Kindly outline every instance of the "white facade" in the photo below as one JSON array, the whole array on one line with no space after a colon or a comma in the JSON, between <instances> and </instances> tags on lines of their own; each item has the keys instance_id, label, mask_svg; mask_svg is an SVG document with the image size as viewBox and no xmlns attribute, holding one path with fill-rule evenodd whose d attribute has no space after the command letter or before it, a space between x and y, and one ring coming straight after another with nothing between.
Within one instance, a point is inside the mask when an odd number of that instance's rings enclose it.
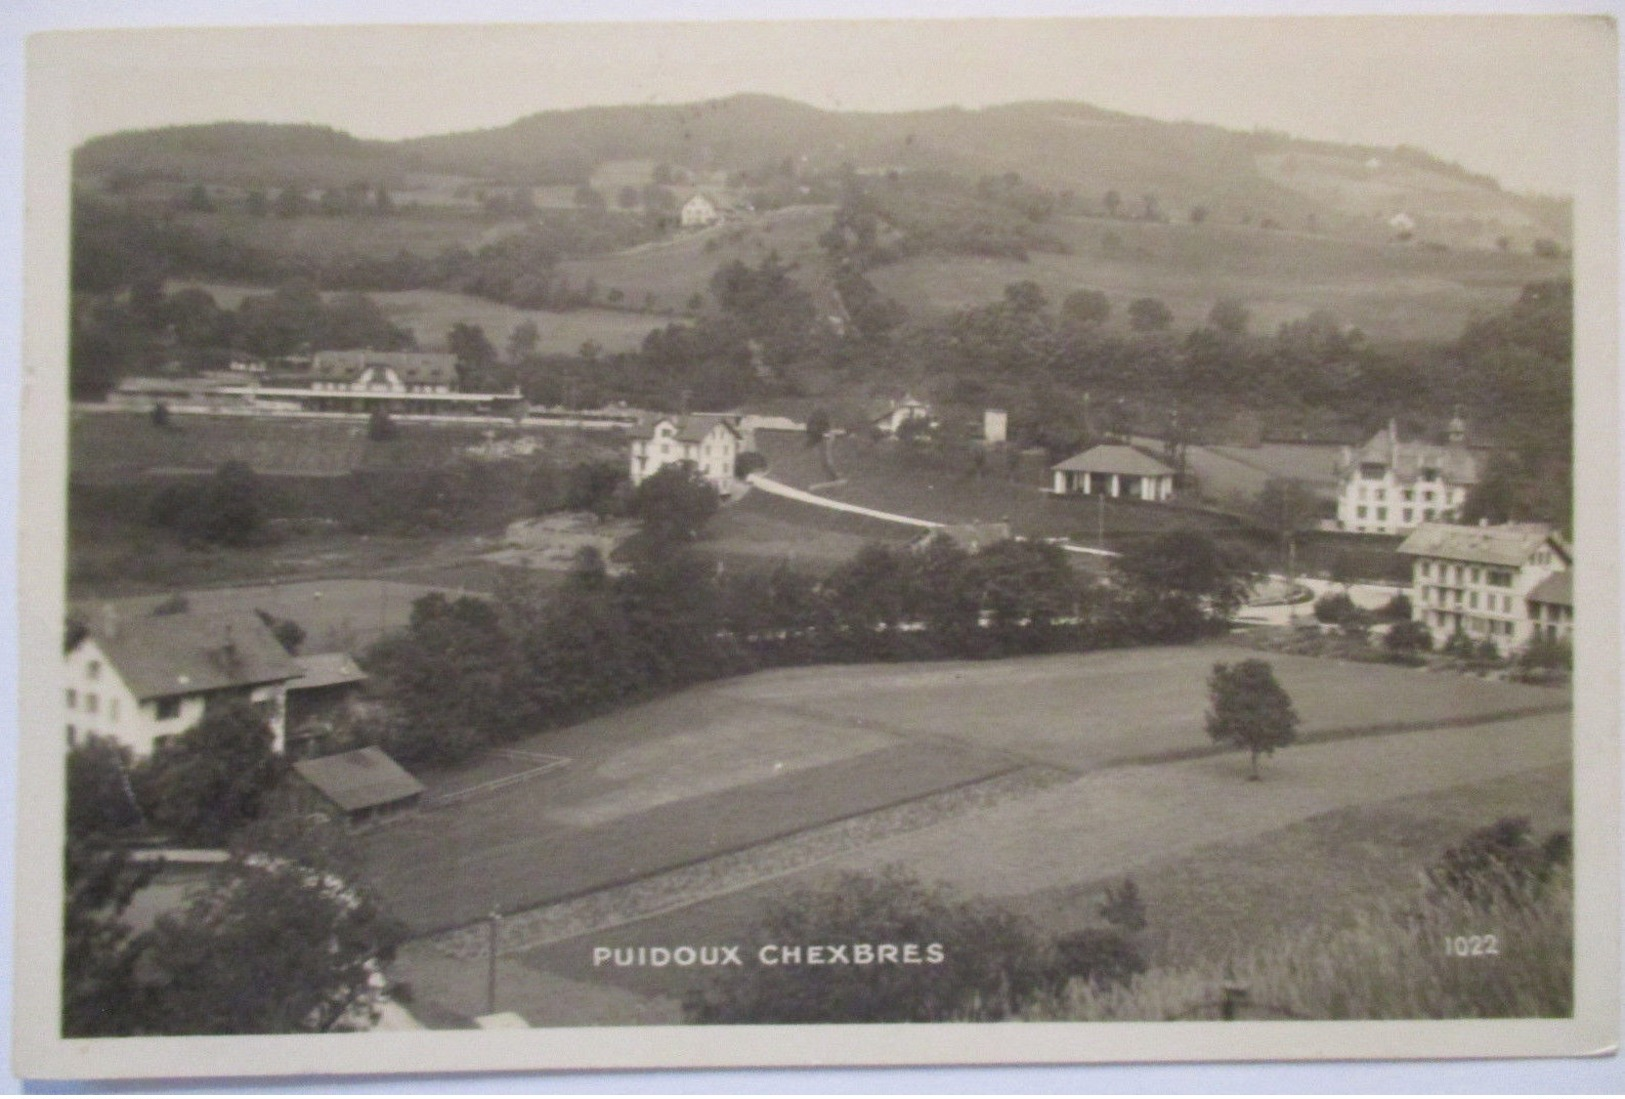
<instances>
[{"instance_id":1,"label":"white facade","mask_svg":"<svg viewBox=\"0 0 1625 1099\"><path fill-rule=\"evenodd\" d=\"M1459 631L1475 641L1492 640L1503 653L1526 647L1549 613L1555 626L1557 615L1530 600L1531 593L1547 579L1570 568L1569 548L1543 524L1507 524L1497 527L1474 527L1433 524L1417 529L1399 549L1412 558L1412 617L1428 627L1439 644ZM1572 625L1572 607L1561 634L1566 637Z\"/></svg>"},{"instance_id":2,"label":"white facade","mask_svg":"<svg viewBox=\"0 0 1625 1099\"><path fill-rule=\"evenodd\" d=\"M1051 468L1053 493L1057 495L1090 495L1158 502L1167 501L1175 492L1176 470L1133 447L1121 444L1102 444L1091 448Z\"/></svg>"},{"instance_id":3,"label":"white facade","mask_svg":"<svg viewBox=\"0 0 1625 1099\"><path fill-rule=\"evenodd\" d=\"M983 440L990 445L1006 443L1008 435L1008 413L1005 409L984 409Z\"/></svg>"},{"instance_id":4,"label":"white facade","mask_svg":"<svg viewBox=\"0 0 1625 1099\"><path fill-rule=\"evenodd\" d=\"M204 718L208 693L180 693L140 700L93 637L86 637L65 655L64 692L66 744L70 747L89 736L107 737L131 749L138 756L147 755L162 741L187 731ZM275 751L283 751L285 732L285 683L260 684L235 693L263 706L275 738Z\"/></svg>"},{"instance_id":5,"label":"white facade","mask_svg":"<svg viewBox=\"0 0 1625 1099\"><path fill-rule=\"evenodd\" d=\"M721 220L721 215L716 205L705 194L694 194L682 207L680 213L680 223L682 227L689 228L710 226Z\"/></svg>"},{"instance_id":6,"label":"white facade","mask_svg":"<svg viewBox=\"0 0 1625 1099\"><path fill-rule=\"evenodd\" d=\"M654 422L647 434L632 438L630 454L630 478L634 487L666 465L683 462L691 462L703 478L725 496L731 493L740 442L739 433L721 417L664 417Z\"/></svg>"},{"instance_id":7,"label":"white facade","mask_svg":"<svg viewBox=\"0 0 1625 1099\"><path fill-rule=\"evenodd\" d=\"M1345 450L1339 465L1339 491L1337 503L1337 528L1348 532L1393 535L1404 534L1426 523L1452 523L1457 519L1471 489L1478 479L1476 458L1459 442L1443 445L1399 441L1396 424L1391 424L1359 450Z\"/></svg>"}]
</instances>

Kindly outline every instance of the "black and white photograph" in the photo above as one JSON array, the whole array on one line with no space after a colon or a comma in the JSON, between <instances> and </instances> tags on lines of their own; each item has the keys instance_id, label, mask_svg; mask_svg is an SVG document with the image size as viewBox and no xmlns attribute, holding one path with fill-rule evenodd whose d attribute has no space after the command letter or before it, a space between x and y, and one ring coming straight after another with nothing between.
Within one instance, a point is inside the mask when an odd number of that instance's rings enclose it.
<instances>
[{"instance_id":1,"label":"black and white photograph","mask_svg":"<svg viewBox=\"0 0 1625 1099\"><path fill-rule=\"evenodd\" d=\"M544 4L528 23L210 26L55 30L28 41L22 483L16 1071L35 1079L430 1071L1586 1055L1617 1044L1619 852L1616 25L1599 14L1052 15L1041 17L548 20Z\"/></svg>"}]
</instances>

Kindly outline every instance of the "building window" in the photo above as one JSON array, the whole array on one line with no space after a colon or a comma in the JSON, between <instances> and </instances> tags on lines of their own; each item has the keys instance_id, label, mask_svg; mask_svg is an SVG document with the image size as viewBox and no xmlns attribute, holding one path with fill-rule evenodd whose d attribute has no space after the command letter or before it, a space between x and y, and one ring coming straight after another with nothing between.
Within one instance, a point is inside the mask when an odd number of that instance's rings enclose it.
<instances>
[{"instance_id":1,"label":"building window","mask_svg":"<svg viewBox=\"0 0 1625 1099\"><path fill-rule=\"evenodd\" d=\"M1363 463L1360 468L1360 473L1361 477L1369 480L1381 480L1385 474L1386 468L1384 465L1376 463Z\"/></svg>"},{"instance_id":2,"label":"building window","mask_svg":"<svg viewBox=\"0 0 1625 1099\"><path fill-rule=\"evenodd\" d=\"M1406 502L1411 502L1414 498L1414 494L1413 490L1407 489L1403 491L1403 500Z\"/></svg>"},{"instance_id":3,"label":"building window","mask_svg":"<svg viewBox=\"0 0 1625 1099\"><path fill-rule=\"evenodd\" d=\"M94 694L87 692L84 696L84 709L87 714L96 714L98 711L98 697Z\"/></svg>"},{"instance_id":4,"label":"building window","mask_svg":"<svg viewBox=\"0 0 1625 1099\"><path fill-rule=\"evenodd\" d=\"M160 720L168 720L179 716L181 705L181 699L176 697L157 699L156 706L156 717Z\"/></svg>"},{"instance_id":5,"label":"building window","mask_svg":"<svg viewBox=\"0 0 1625 1099\"><path fill-rule=\"evenodd\" d=\"M1360 506L1356 508L1357 518L1363 519L1367 517L1367 507L1363 506Z\"/></svg>"},{"instance_id":6,"label":"building window","mask_svg":"<svg viewBox=\"0 0 1625 1099\"><path fill-rule=\"evenodd\" d=\"M1413 521L1413 511L1410 507L1403 510L1403 521L1408 523Z\"/></svg>"},{"instance_id":7,"label":"building window","mask_svg":"<svg viewBox=\"0 0 1625 1099\"><path fill-rule=\"evenodd\" d=\"M1386 490L1380 488L1375 490L1374 495L1374 499L1378 501L1386 501Z\"/></svg>"},{"instance_id":8,"label":"building window","mask_svg":"<svg viewBox=\"0 0 1625 1099\"><path fill-rule=\"evenodd\" d=\"M77 745L77 731L74 725L68 724L66 728L68 744L71 749Z\"/></svg>"},{"instance_id":9,"label":"building window","mask_svg":"<svg viewBox=\"0 0 1625 1099\"><path fill-rule=\"evenodd\" d=\"M1437 481L1439 478L1439 472L1437 469L1424 467L1421 471L1421 480L1426 481Z\"/></svg>"},{"instance_id":10,"label":"building window","mask_svg":"<svg viewBox=\"0 0 1625 1099\"><path fill-rule=\"evenodd\" d=\"M72 688L66 689L66 707L71 710L75 708L77 699L77 692Z\"/></svg>"},{"instance_id":11,"label":"building window","mask_svg":"<svg viewBox=\"0 0 1625 1099\"><path fill-rule=\"evenodd\" d=\"M1471 591L1468 596L1468 606L1473 609L1477 609L1479 602L1478 593L1475 591Z\"/></svg>"},{"instance_id":12,"label":"building window","mask_svg":"<svg viewBox=\"0 0 1625 1099\"><path fill-rule=\"evenodd\" d=\"M1376 519L1379 521L1386 521L1387 517L1387 509L1384 507L1376 509Z\"/></svg>"},{"instance_id":13,"label":"building window","mask_svg":"<svg viewBox=\"0 0 1625 1099\"><path fill-rule=\"evenodd\" d=\"M1421 561L1419 568L1419 574L1424 577L1431 577L1431 562L1425 561Z\"/></svg>"},{"instance_id":14,"label":"building window","mask_svg":"<svg viewBox=\"0 0 1625 1099\"><path fill-rule=\"evenodd\" d=\"M91 680L98 680L101 668L100 662L92 660L86 665L86 677Z\"/></svg>"}]
</instances>

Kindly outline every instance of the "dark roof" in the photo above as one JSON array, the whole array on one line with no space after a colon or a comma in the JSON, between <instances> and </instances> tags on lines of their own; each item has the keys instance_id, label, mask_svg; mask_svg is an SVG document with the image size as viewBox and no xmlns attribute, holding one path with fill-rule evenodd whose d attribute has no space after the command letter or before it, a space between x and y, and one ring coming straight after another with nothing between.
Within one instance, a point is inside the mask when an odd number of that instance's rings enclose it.
<instances>
[{"instance_id":1,"label":"dark roof","mask_svg":"<svg viewBox=\"0 0 1625 1099\"><path fill-rule=\"evenodd\" d=\"M699 443L719 424L738 437L739 433L733 422L735 417L723 414L706 413L698 414L656 416L641 422L631 430L631 436L638 438L652 438L659 424L669 421L677 426L676 438L681 442Z\"/></svg>"},{"instance_id":2,"label":"dark roof","mask_svg":"<svg viewBox=\"0 0 1625 1099\"><path fill-rule=\"evenodd\" d=\"M1511 523L1494 526L1471 526L1435 523L1424 523L1409 534L1397 549L1398 554L1442 558L1480 564L1521 567L1537 549L1549 541L1566 560L1569 555L1566 546L1549 525L1541 523Z\"/></svg>"},{"instance_id":3,"label":"dark roof","mask_svg":"<svg viewBox=\"0 0 1625 1099\"><path fill-rule=\"evenodd\" d=\"M390 804L421 794L425 786L377 747L368 747L331 756L299 761L293 764L296 773L326 798L346 812Z\"/></svg>"},{"instance_id":4,"label":"dark roof","mask_svg":"<svg viewBox=\"0 0 1625 1099\"><path fill-rule=\"evenodd\" d=\"M1379 464L1392 468L1395 478L1404 484L1419 480L1422 469L1436 469L1445 481L1454 485L1473 485L1479 481L1479 458L1464 445L1441 445L1412 441L1401 441L1393 425L1375 434L1364 446L1355 451L1351 464Z\"/></svg>"},{"instance_id":5,"label":"dark roof","mask_svg":"<svg viewBox=\"0 0 1625 1099\"><path fill-rule=\"evenodd\" d=\"M284 681L300 676L300 670L257 614L247 611L194 614L124 616L105 610L85 616L88 633L138 700L184 695Z\"/></svg>"},{"instance_id":6,"label":"dark roof","mask_svg":"<svg viewBox=\"0 0 1625 1099\"><path fill-rule=\"evenodd\" d=\"M368 678L348 653L336 652L293 657L294 662L302 671L301 676L288 684L289 691L305 690L361 682Z\"/></svg>"},{"instance_id":7,"label":"dark roof","mask_svg":"<svg viewBox=\"0 0 1625 1099\"><path fill-rule=\"evenodd\" d=\"M386 367L394 371L401 380L408 384L436 384L455 385L457 381L456 356L448 353L422 352L393 352L349 350L345 351L318 351L314 358L311 371L313 377L326 381L354 381L369 367Z\"/></svg>"},{"instance_id":8,"label":"dark roof","mask_svg":"<svg viewBox=\"0 0 1625 1099\"><path fill-rule=\"evenodd\" d=\"M1549 576L1534 587L1527 596L1527 601L1551 604L1558 604L1573 608L1572 573L1568 571L1562 571Z\"/></svg>"},{"instance_id":9,"label":"dark roof","mask_svg":"<svg viewBox=\"0 0 1625 1099\"><path fill-rule=\"evenodd\" d=\"M1069 472L1084 472L1144 476L1167 476L1176 473L1173 468L1131 446L1116 444L1100 444L1052 467L1052 469Z\"/></svg>"}]
</instances>

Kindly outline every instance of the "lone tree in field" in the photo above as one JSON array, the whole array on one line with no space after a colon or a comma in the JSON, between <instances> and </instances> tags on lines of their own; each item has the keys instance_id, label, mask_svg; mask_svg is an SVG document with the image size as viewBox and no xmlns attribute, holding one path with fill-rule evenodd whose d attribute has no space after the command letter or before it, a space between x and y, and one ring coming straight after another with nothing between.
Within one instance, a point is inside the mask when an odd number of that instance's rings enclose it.
<instances>
[{"instance_id":1,"label":"lone tree in field","mask_svg":"<svg viewBox=\"0 0 1625 1099\"><path fill-rule=\"evenodd\" d=\"M1299 718L1288 695L1275 678L1271 665L1264 660L1248 659L1233 665L1216 662L1209 680L1211 707L1206 716L1206 730L1215 742L1247 749L1251 756L1251 780L1259 780L1258 762L1260 755L1270 755L1278 748L1291 744L1296 739Z\"/></svg>"}]
</instances>

